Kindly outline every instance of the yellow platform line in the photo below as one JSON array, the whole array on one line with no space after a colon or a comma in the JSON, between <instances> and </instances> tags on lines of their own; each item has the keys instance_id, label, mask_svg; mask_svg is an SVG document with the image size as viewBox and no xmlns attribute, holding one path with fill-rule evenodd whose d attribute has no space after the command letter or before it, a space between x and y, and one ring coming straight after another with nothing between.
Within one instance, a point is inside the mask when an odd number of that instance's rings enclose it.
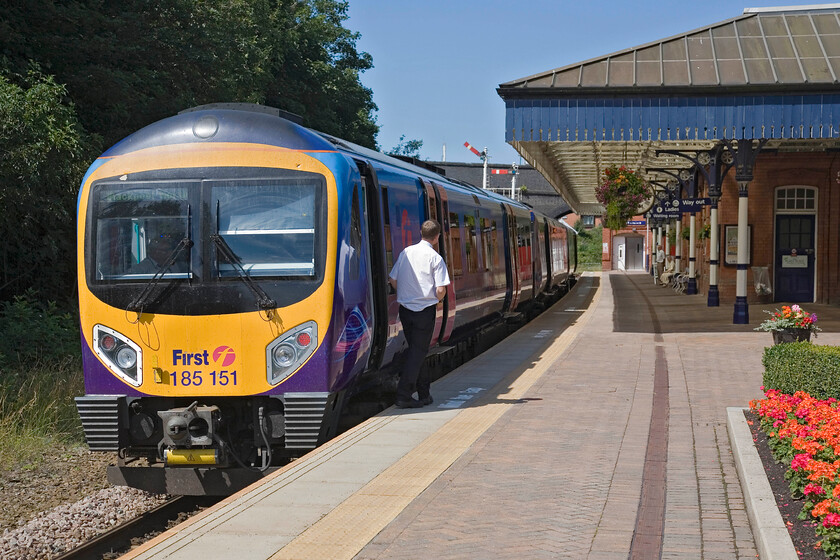
<instances>
[{"instance_id":1,"label":"yellow platform line","mask_svg":"<svg viewBox=\"0 0 840 560\"><path fill-rule=\"evenodd\" d=\"M600 298L599 287L588 310L573 324L568 327L543 353L535 365L508 374L497 386L509 388L503 392L493 392L475 401L474 405L464 410L401 459L387 469L272 556L271 560L351 559L449 467L488 429L512 406L512 402L496 402L499 396L511 401L521 398L573 342L583 327L589 320Z\"/></svg>"}]
</instances>

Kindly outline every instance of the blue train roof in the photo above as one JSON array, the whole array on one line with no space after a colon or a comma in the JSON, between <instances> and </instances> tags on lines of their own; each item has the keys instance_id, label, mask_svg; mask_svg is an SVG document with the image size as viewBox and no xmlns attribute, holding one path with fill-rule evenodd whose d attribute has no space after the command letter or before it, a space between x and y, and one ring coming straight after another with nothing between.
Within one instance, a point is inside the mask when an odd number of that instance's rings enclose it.
<instances>
[{"instance_id":1,"label":"blue train roof","mask_svg":"<svg viewBox=\"0 0 840 560\"><path fill-rule=\"evenodd\" d=\"M334 146L323 137L312 131L279 116L279 110L252 104L213 104L194 108L149 125L125 138L106 151L103 156L117 156L151 147L177 144L211 142L254 143L272 145L301 150L335 150Z\"/></svg>"}]
</instances>

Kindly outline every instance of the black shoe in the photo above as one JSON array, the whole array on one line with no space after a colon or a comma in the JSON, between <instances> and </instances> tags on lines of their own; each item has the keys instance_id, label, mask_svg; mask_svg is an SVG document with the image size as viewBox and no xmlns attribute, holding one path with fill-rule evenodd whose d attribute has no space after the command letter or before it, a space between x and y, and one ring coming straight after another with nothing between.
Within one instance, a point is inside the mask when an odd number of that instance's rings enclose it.
<instances>
[{"instance_id":1,"label":"black shoe","mask_svg":"<svg viewBox=\"0 0 840 560\"><path fill-rule=\"evenodd\" d=\"M423 406L423 403L415 399L412 398L407 400L397 400L395 404L396 408L419 408Z\"/></svg>"},{"instance_id":2,"label":"black shoe","mask_svg":"<svg viewBox=\"0 0 840 560\"><path fill-rule=\"evenodd\" d=\"M419 399L420 403L424 406L431 405L434 401L431 395Z\"/></svg>"}]
</instances>

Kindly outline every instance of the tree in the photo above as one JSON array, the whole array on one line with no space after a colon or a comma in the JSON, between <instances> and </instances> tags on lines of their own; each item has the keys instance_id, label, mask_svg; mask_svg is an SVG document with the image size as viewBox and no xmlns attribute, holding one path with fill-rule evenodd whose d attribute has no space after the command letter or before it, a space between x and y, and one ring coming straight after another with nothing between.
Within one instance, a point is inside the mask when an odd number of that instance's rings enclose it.
<instances>
[{"instance_id":1,"label":"tree","mask_svg":"<svg viewBox=\"0 0 840 560\"><path fill-rule=\"evenodd\" d=\"M306 125L373 148L378 127L373 116L376 109L371 91L360 83L359 74L373 66L370 55L356 50L358 35L342 27L347 17L347 3L336 0L147 0L57 2L50 0L26 0L0 4L0 45L6 69L18 85L33 63L66 87L78 110L79 120L86 130L103 135L107 147L139 128L191 106L214 102L251 102L268 104L301 115Z\"/></svg>"},{"instance_id":2,"label":"tree","mask_svg":"<svg viewBox=\"0 0 840 560\"><path fill-rule=\"evenodd\" d=\"M79 182L92 156L95 140L86 136L79 127L73 106L65 103L66 90L48 77L32 73L25 78L29 87L19 87L0 76L0 173L0 258L0 300L7 300L28 290L44 299L72 299L75 276L75 201Z\"/></svg>"},{"instance_id":3,"label":"tree","mask_svg":"<svg viewBox=\"0 0 840 560\"><path fill-rule=\"evenodd\" d=\"M397 145L387 152L390 155L405 156L420 159L420 150L423 145L423 141L415 139L405 141L405 135L401 135Z\"/></svg>"}]
</instances>

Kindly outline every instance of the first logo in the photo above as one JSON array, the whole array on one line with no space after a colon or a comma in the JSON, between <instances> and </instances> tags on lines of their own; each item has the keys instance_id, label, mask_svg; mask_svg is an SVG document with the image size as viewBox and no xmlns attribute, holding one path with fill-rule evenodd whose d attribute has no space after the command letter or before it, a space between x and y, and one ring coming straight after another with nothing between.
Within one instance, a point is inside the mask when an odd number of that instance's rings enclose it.
<instances>
[{"instance_id":1,"label":"first logo","mask_svg":"<svg viewBox=\"0 0 840 560\"><path fill-rule=\"evenodd\" d=\"M214 362L218 363L221 358L223 360L221 364L222 367L226 367L232 365L236 359L236 355L234 350L228 346L218 346L213 352L213 358Z\"/></svg>"}]
</instances>

